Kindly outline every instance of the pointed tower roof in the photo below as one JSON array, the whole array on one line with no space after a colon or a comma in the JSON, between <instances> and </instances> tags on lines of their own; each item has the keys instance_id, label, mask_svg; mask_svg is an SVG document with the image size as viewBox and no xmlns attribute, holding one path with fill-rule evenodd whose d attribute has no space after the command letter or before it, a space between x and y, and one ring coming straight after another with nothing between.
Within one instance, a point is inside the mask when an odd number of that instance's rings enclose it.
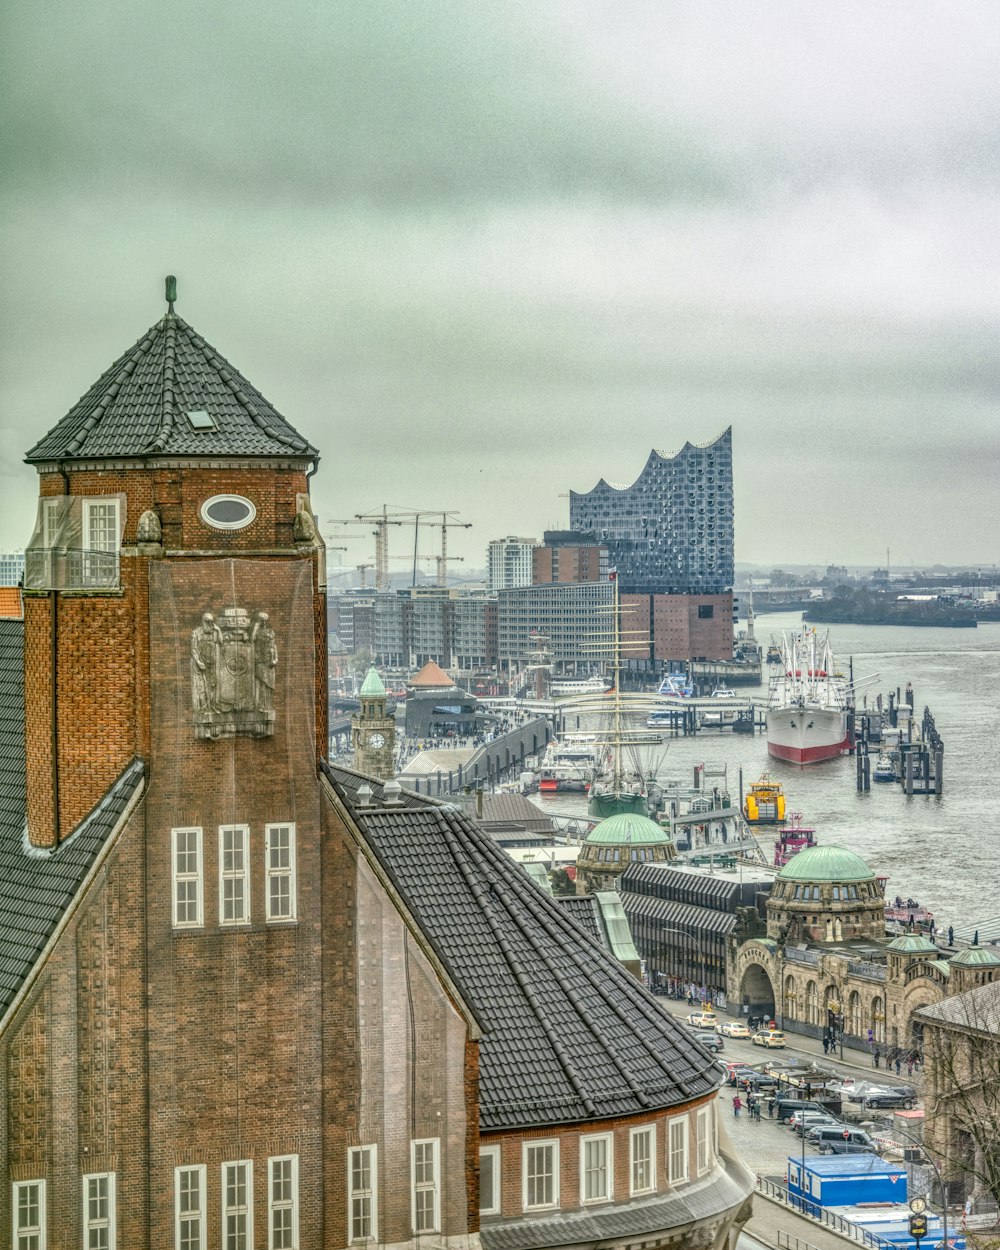
<instances>
[{"instance_id":1,"label":"pointed tower roof","mask_svg":"<svg viewBox=\"0 0 1000 1250\"><path fill-rule=\"evenodd\" d=\"M455 684L440 667L435 661L427 661L424 665L410 680L408 684L411 688L440 689L455 689Z\"/></svg>"},{"instance_id":2,"label":"pointed tower roof","mask_svg":"<svg viewBox=\"0 0 1000 1250\"><path fill-rule=\"evenodd\" d=\"M364 698L378 698L386 696L386 689L376 669L373 665L366 676L361 688L359 697Z\"/></svg>"},{"instance_id":3,"label":"pointed tower roof","mask_svg":"<svg viewBox=\"0 0 1000 1250\"><path fill-rule=\"evenodd\" d=\"M167 279L168 312L100 377L59 423L30 450L25 458L30 463L141 457L318 457L318 453L223 356L173 311L176 284Z\"/></svg>"}]
</instances>

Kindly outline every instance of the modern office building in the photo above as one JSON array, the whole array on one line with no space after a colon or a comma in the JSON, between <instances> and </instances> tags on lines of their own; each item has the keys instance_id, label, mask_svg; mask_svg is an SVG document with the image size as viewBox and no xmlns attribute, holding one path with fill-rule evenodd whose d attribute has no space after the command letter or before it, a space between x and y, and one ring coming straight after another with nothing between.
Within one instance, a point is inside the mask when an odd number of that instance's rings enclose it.
<instances>
[{"instance_id":1,"label":"modern office building","mask_svg":"<svg viewBox=\"0 0 1000 1250\"><path fill-rule=\"evenodd\" d=\"M0 552L0 586L19 586L23 579L25 563L25 557L24 550L8 552Z\"/></svg>"},{"instance_id":2,"label":"modern office building","mask_svg":"<svg viewBox=\"0 0 1000 1250\"><path fill-rule=\"evenodd\" d=\"M535 634L547 637L555 673L588 673L599 671L611 658L611 620L613 589L609 581L527 586L498 592L498 655L502 663L521 663L535 647L531 640Z\"/></svg>"},{"instance_id":3,"label":"modern office building","mask_svg":"<svg viewBox=\"0 0 1000 1250\"><path fill-rule=\"evenodd\" d=\"M570 522L572 529L595 532L599 541L607 545L611 562L617 568L623 591L656 594L721 594L732 590L734 575L732 437L730 427L712 443L700 447L688 443L672 457L653 450L639 478L630 486L615 485L603 480L586 493L570 492Z\"/></svg>"},{"instance_id":4,"label":"modern office building","mask_svg":"<svg viewBox=\"0 0 1000 1250\"><path fill-rule=\"evenodd\" d=\"M532 554L539 541L535 538L508 536L500 539L491 540L488 546L487 558L490 589L494 591L530 585L532 581Z\"/></svg>"}]
</instances>

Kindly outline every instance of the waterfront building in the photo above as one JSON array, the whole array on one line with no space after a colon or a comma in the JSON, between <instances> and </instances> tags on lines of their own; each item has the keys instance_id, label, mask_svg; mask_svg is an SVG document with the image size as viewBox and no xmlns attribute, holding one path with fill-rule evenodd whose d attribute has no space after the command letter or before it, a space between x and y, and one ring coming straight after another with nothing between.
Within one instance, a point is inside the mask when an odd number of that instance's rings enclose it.
<instances>
[{"instance_id":1,"label":"waterfront building","mask_svg":"<svg viewBox=\"0 0 1000 1250\"><path fill-rule=\"evenodd\" d=\"M589 675L611 660L610 625L614 589L609 581L528 586L498 592L497 626L498 654L502 663L521 663L533 649L532 635L547 637L555 674L581 673Z\"/></svg>"},{"instance_id":2,"label":"waterfront building","mask_svg":"<svg viewBox=\"0 0 1000 1250\"><path fill-rule=\"evenodd\" d=\"M720 594L733 591L734 559L732 439L731 427L711 443L700 447L688 443L673 456L652 450L640 476L628 487L608 483L603 478L590 492L570 492L570 524L573 529L592 532L606 545L624 591L651 594Z\"/></svg>"},{"instance_id":3,"label":"waterfront building","mask_svg":"<svg viewBox=\"0 0 1000 1250\"><path fill-rule=\"evenodd\" d=\"M536 538L508 536L503 538L491 540L488 545L487 562L489 585L492 592L530 585L532 581L532 568L533 550L539 545Z\"/></svg>"},{"instance_id":4,"label":"waterfront building","mask_svg":"<svg viewBox=\"0 0 1000 1250\"><path fill-rule=\"evenodd\" d=\"M349 652L357 654L370 650L375 662L384 668L416 668L429 660L469 673L496 665L497 599L490 592L453 587L421 586L393 591L363 591L330 595L331 612L335 617L338 635Z\"/></svg>"},{"instance_id":5,"label":"waterfront building","mask_svg":"<svg viewBox=\"0 0 1000 1250\"><path fill-rule=\"evenodd\" d=\"M117 1244L122 1247L219 1245L219 1229L246 1229L248 1244L323 1250L357 1243L495 1250L601 1243L607 1249L732 1246L749 1212L754 1177L733 1155L717 1115L718 1070L711 1058L649 994L458 810L328 763L324 559L308 495L318 453L240 373L174 312L172 280L167 311L27 456L39 473L39 516L26 564L25 620L0 620L0 947L4 953L0 992L0 1240L22 1246Z\"/></svg>"},{"instance_id":6,"label":"waterfront building","mask_svg":"<svg viewBox=\"0 0 1000 1250\"><path fill-rule=\"evenodd\" d=\"M582 533L571 531L544 531L542 544L534 548L532 555L532 583L537 584L568 582L593 582L607 579L609 571L608 547L597 540L593 533Z\"/></svg>"}]
</instances>

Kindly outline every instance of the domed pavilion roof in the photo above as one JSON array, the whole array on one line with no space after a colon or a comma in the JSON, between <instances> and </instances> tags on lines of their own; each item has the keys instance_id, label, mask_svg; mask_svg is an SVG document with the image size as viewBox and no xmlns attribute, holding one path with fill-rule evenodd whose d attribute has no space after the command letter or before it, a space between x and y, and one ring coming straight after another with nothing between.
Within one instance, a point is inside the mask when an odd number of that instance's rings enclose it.
<instances>
[{"instance_id":1,"label":"domed pavilion roof","mask_svg":"<svg viewBox=\"0 0 1000 1250\"><path fill-rule=\"evenodd\" d=\"M887 945L887 950L903 953L925 954L936 953L938 949L932 941L922 934L905 934L896 938Z\"/></svg>"},{"instance_id":2,"label":"domed pavilion roof","mask_svg":"<svg viewBox=\"0 0 1000 1250\"><path fill-rule=\"evenodd\" d=\"M874 880L875 875L872 870L859 855L844 848L827 845L821 845L804 849L794 856L778 873L778 879L807 882L857 882Z\"/></svg>"},{"instance_id":3,"label":"domed pavilion roof","mask_svg":"<svg viewBox=\"0 0 1000 1250\"><path fill-rule=\"evenodd\" d=\"M386 693L385 687L379 675L373 665L366 676L361 688L359 697L364 698L376 698L385 697Z\"/></svg>"},{"instance_id":4,"label":"domed pavilion roof","mask_svg":"<svg viewBox=\"0 0 1000 1250\"><path fill-rule=\"evenodd\" d=\"M588 844L644 846L670 843L669 835L654 821L637 813L626 812L613 815L598 823L585 840Z\"/></svg>"},{"instance_id":5,"label":"domed pavilion roof","mask_svg":"<svg viewBox=\"0 0 1000 1250\"><path fill-rule=\"evenodd\" d=\"M968 947L954 956L950 959L951 964L962 967L994 967L1000 964L1000 955L993 948L979 945Z\"/></svg>"}]
</instances>

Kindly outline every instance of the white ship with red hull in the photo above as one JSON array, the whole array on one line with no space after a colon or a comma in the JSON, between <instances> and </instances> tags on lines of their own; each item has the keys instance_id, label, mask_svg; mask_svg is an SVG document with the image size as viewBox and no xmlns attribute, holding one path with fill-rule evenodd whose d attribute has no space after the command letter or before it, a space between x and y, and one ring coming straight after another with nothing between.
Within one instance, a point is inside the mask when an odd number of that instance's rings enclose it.
<instances>
[{"instance_id":1,"label":"white ship with red hull","mask_svg":"<svg viewBox=\"0 0 1000 1250\"><path fill-rule=\"evenodd\" d=\"M819 640L814 629L801 634L782 638L782 667L771 679L766 717L768 750L771 757L803 765L839 757L850 745L847 724L850 684L836 672L828 637Z\"/></svg>"}]
</instances>

